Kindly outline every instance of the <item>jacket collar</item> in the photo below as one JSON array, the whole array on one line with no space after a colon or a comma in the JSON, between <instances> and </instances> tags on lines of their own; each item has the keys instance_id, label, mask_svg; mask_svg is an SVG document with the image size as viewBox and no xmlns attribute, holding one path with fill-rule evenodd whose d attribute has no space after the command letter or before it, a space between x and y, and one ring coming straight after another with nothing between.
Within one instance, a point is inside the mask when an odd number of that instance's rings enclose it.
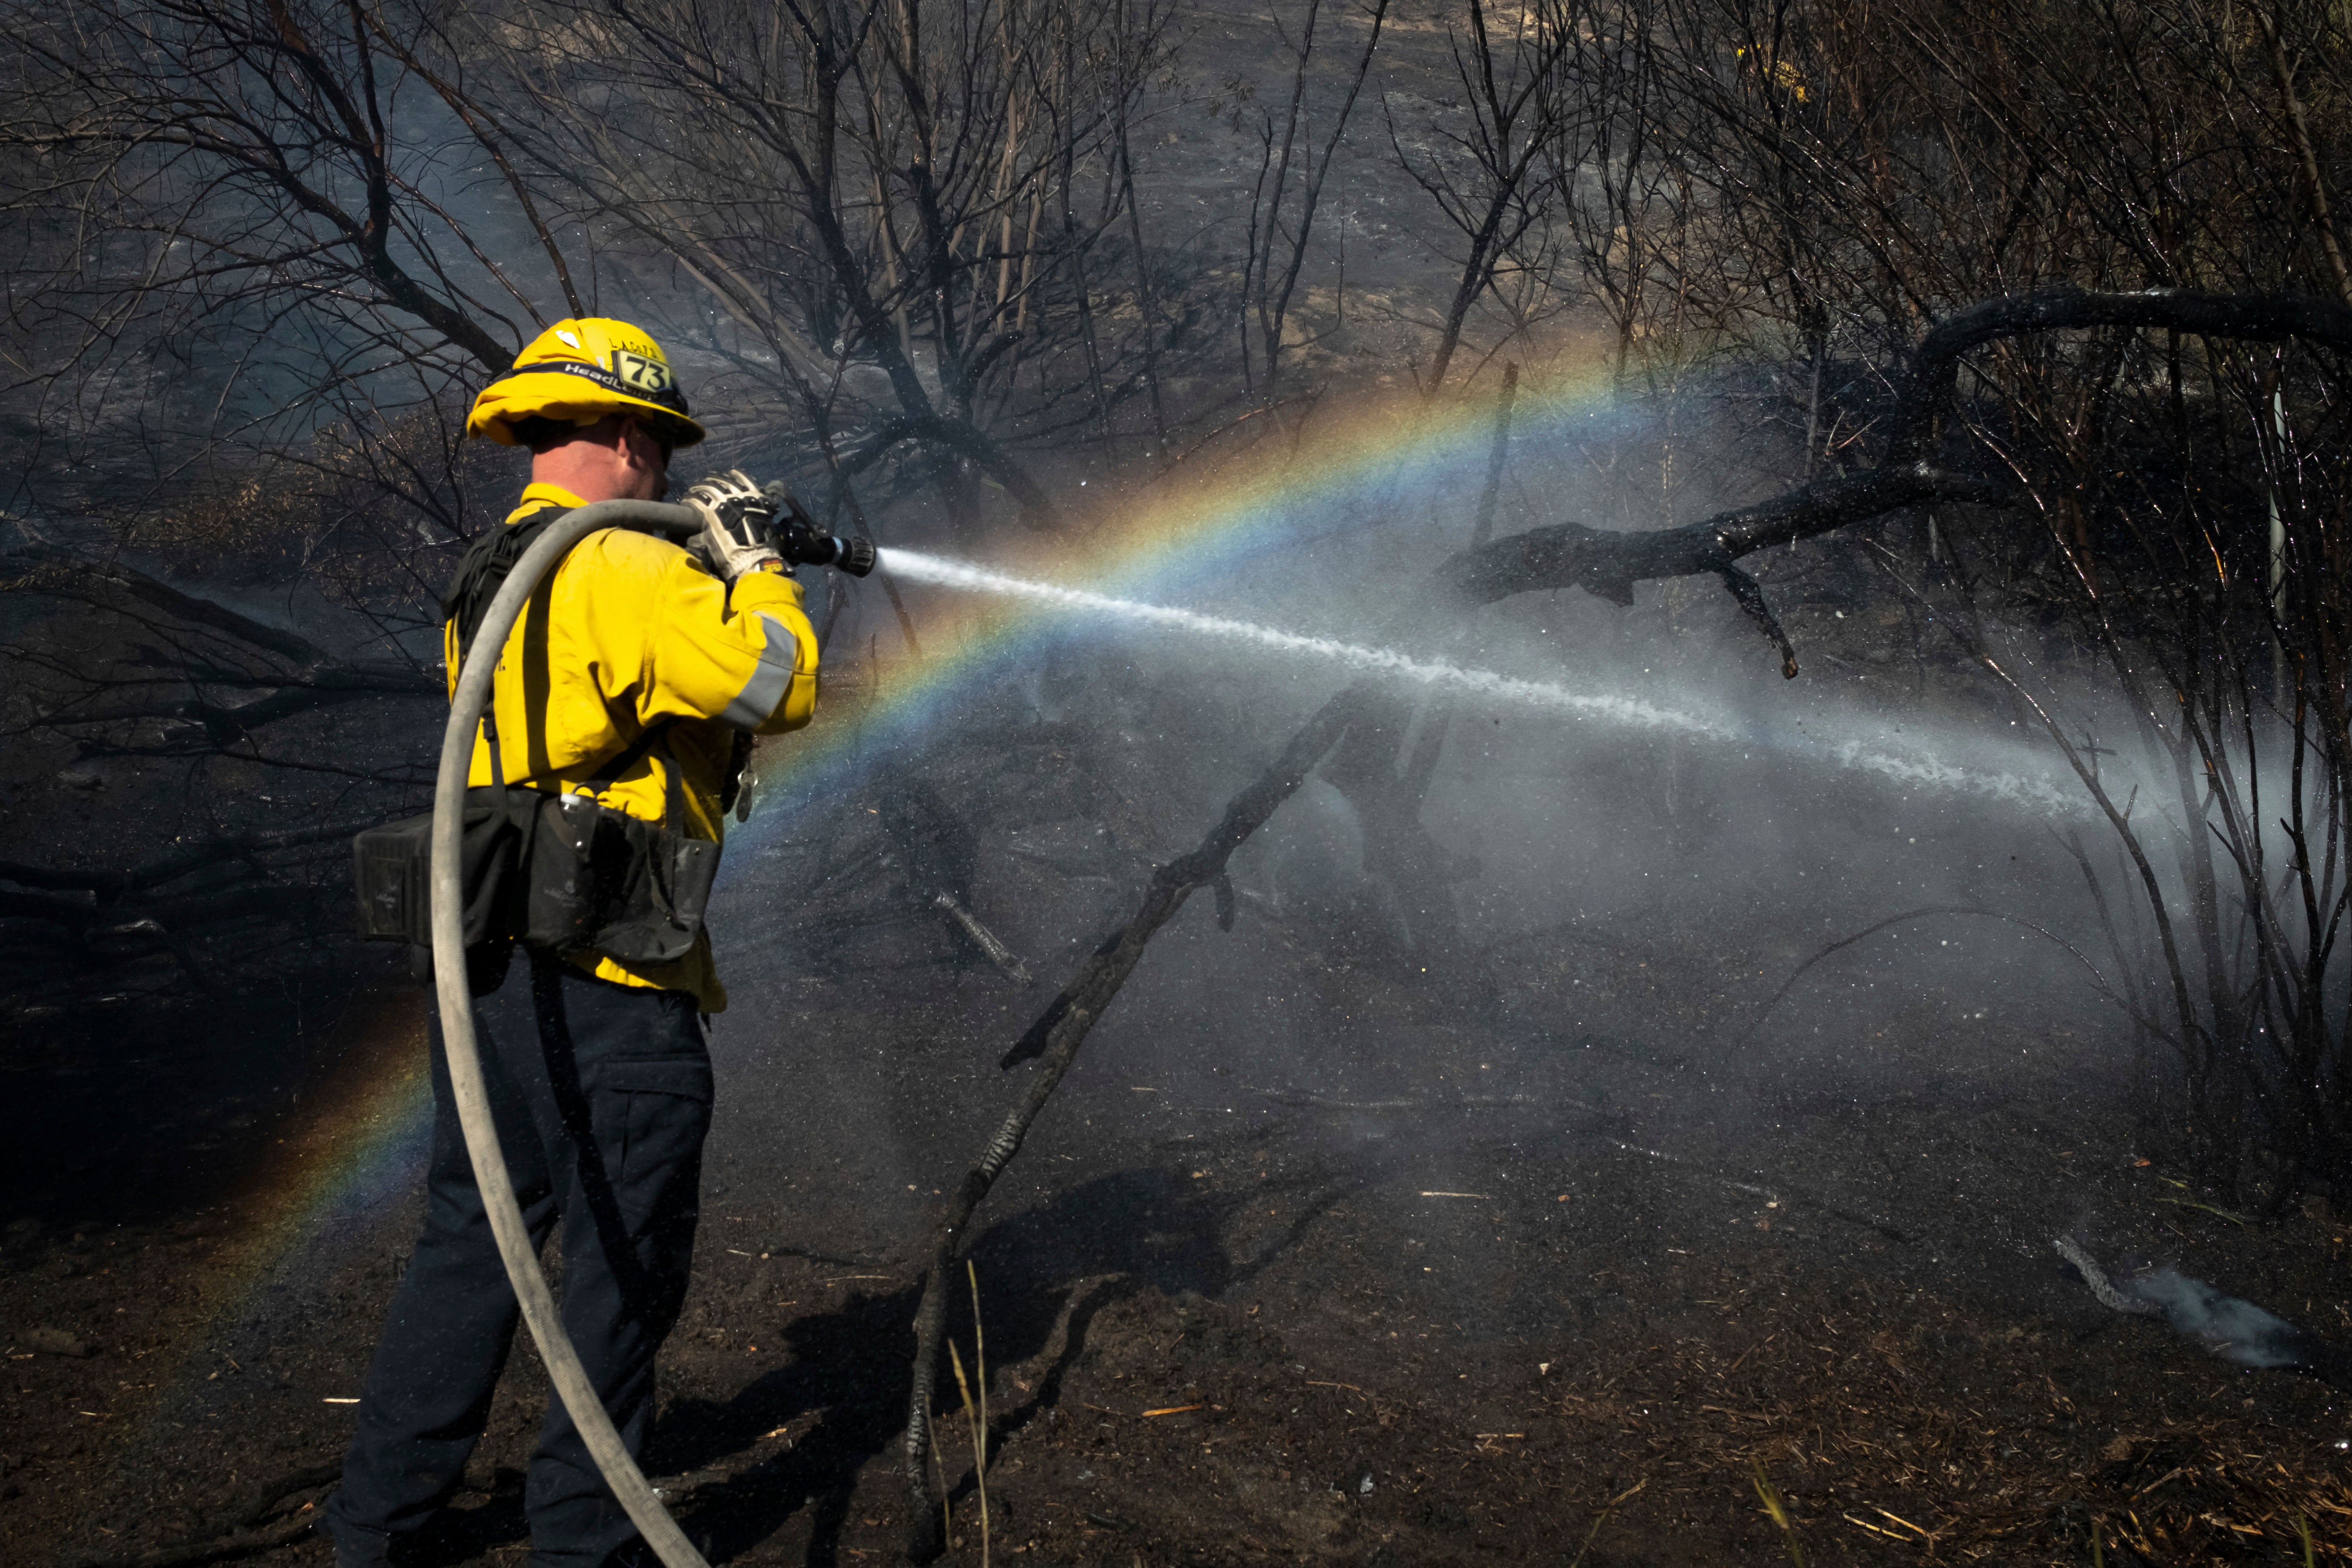
<instances>
[{"instance_id":1,"label":"jacket collar","mask_svg":"<svg viewBox=\"0 0 2352 1568\"><path fill-rule=\"evenodd\" d=\"M509 524L551 506L572 509L586 504L574 493L561 486L544 482L532 482L521 492L520 504L503 520Z\"/></svg>"}]
</instances>

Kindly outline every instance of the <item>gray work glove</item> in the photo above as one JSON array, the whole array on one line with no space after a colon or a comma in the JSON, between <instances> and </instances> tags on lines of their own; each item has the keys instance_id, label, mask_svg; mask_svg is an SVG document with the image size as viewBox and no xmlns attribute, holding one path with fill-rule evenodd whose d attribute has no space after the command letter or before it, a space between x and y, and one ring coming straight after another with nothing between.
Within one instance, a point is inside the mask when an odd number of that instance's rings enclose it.
<instances>
[{"instance_id":1,"label":"gray work glove","mask_svg":"<svg viewBox=\"0 0 2352 1568\"><path fill-rule=\"evenodd\" d=\"M682 502L701 515L705 526L690 545L716 574L730 584L749 570L782 566L782 557L772 541L771 531L777 507L740 469L705 479L686 491Z\"/></svg>"}]
</instances>

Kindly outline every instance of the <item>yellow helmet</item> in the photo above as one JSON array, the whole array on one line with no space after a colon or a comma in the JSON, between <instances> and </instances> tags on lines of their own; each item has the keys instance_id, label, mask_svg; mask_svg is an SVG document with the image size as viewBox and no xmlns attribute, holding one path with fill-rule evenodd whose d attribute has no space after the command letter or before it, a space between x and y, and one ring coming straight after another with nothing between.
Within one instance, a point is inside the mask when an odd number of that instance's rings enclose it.
<instances>
[{"instance_id":1,"label":"yellow helmet","mask_svg":"<svg viewBox=\"0 0 2352 1568\"><path fill-rule=\"evenodd\" d=\"M520 445L512 423L535 418L587 426L618 412L645 414L661 435L681 448L702 440L707 432L689 416L688 405L659 345L647 333L627 322L604 317L559 320L522 350L511 369L479 393L467 421L467 434L507 446Z\"/></svg>"}]
</instances>

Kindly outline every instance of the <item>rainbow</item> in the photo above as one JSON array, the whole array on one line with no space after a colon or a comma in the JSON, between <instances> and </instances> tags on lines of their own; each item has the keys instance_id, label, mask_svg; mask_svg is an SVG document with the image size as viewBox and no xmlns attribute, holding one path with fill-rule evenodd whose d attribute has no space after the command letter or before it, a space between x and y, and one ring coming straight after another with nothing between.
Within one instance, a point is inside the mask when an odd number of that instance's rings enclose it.
<instances>
[{"instance_id":1,"label":"rainbow","mask_svg":"<svg viewBox=\"0 0 2352 1568\"><path fill-rule=\"evenodd\" d=\"M260 1300L277 1285L317 1285L349 1258L335 1244L340 1236L382 1216L390 1203L413 1186L429 1143L432 1100L424 1041L425 1014L415 990L404 987L356 1001L325 1042L335 1067L323 1081L308 1089L303 1120L288 1125L225 1208L240 1227L234 1240L205 1266L196 1312L207 1326L192 1336L176 1365L157 1382L143 1419L123 1428L131 1446L158 1422L202 1406L212 1378L235 1370L227 1363L240 1329L257 1316Z\"/></svg>"},{"instance_id":2,"label":"rainbow","mask_svg":"<svg viewBox=\"0 0 2352 1568\"><path fill-rule=\"evenodd\" d=\"M1221 438L1234 457L1190 456L1161 479L1113 491L1092 506L1081 489L1062 532L1013 539L992 564L1122 595L1180 592L1256 556L1303 542L1335 512L1377 521L1406 498L1444 489L1447 514L1465 518L1486 468L1495 403L1485 392L1426 409L1418 397L1375 395L1337 419L1318 410L1303 439L1288 432ZM189 1405L218 1363L215 1358L269 1286L331 1267L335 1234L373 1219L415 1179L428 1138L431 1100L422 1046L423 1006L405 990L378 1005L360 1026L340 1082L257 1174L245 1206L257 1212L206 1306L212 1326L155 1399L156 1415ZM793 815L775 805L839 784L935 722L979 683L997 674L1055 614L1029 604L959 595L925 604L921 655L892 661L886 694L846 722L820 715L807 730L763 745L755 787L768 809L737 833L754 841ZM1608 376L1598 372L1521 386L1514 418L1515 439L1541 437L1609 405Z\"/></svg>"},{"instance_id":3,"label":"rainbow","mask_svg":"<svg viewBox=\"0 0 2352 1568\"><path fill-rule=\"evenodd\" d=\"M1171 473L1083 509L1063 534L1002 538L988 564L1003 571L1126 597L1176 594L1231 573L1249 559L1328 535L1335 515L1351 520L1341 526L1368 530L1426 497L1440 495L1446 521L1459 521L1462 542L1490 449L1496 403L1485 391L1429 409L1415 396L1376 395L1297 440L1272 431L1231 459L1191 472L1198 458L1181 461ZM1062 613L1033 604L955 595L927 599L919 629L923 649L887 665L882 695L851 721L827 725L823 711L807 731L763 744L754 777L755 800L767 805L838 787L899 742L928 731L961 698L996 673ZM1611 379L1595 356L1589 371L1522 385L1514 410L1514 443L1554 435L1571 419L1591 419L1612 405ZM755 841L763 830L757 814L748 827ZM884 629L877 636L885 648L897 634Z\"/></svg>"}]
</instances>

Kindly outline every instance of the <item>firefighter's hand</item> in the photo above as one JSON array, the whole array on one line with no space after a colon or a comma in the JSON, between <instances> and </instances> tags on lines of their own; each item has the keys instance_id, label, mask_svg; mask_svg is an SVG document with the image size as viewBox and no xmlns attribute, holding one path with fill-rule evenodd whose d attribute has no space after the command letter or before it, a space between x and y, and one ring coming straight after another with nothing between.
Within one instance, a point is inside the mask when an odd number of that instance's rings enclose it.
<instances>
[{"instance_id":1,"label":"firefighter's hand","mask_svg":"<svg viewBox=\"0 0 2352 1568\"><path fill-rule=\"evenodd\" d=\"M740 469L705 479L686 491L682 501L704 518L704 528L692 545L717 574L730 583L748 571L780 568L782 561L770 535L777 508Z\"/></svg>"}]
</instances>

